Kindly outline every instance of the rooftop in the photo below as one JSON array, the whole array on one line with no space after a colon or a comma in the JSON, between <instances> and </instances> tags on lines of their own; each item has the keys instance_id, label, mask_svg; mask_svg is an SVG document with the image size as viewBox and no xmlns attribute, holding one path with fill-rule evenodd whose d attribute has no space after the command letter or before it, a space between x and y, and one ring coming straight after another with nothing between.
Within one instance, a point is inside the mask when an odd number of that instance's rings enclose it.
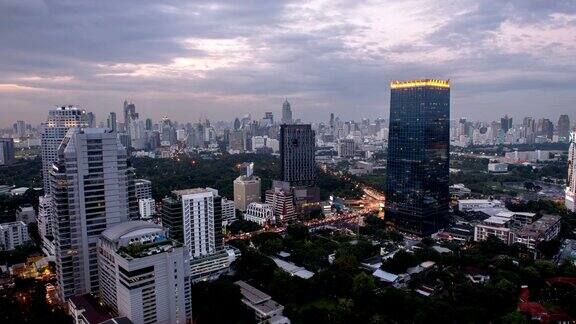
<instances>
[{"instance_id":1,"label":"rooftop","mask_svg":"<svg viewBox=\"0 0 576 324\"><path fill-rule=\"evenodd\" d=\"M413 88L418 87L433 87L446 88L450 88L450 80L428 79L417 79L415 80L411 80L403 81L397 80L391 81L390 85L391 89Z\"/></svg>"},{"instance_id":2,"label":"rooftop","mask_svg":"<svg viewBox=\"0 0 576 324\"><path fill-rule=\"evenodd\" d=\"M209 193L213 193L215 192L217 194L214 189L208 188L189 188L191 189L173 190L172 193L178 196L192 195L196 194Z\"/></svg>"},{"instance_id":3,"label":"rooftop","mask_svg":"<svg viewBox=\"0 0 576 324\"><path fill-rule=\"evenodd\" d=\"M111 311L99 304L97 300L93 296L89 294L81 295L74 296L69 299L69 303L74 305L77 310L84 310L83 315L89 323L100 323L113 318Z\"/></svg>"},{"instance_id":4,"label":"rooftop","mask_svg":"<svg viewBox=\"0 0 576 324\"><path fill-rule=\"evenodd\" d=\"M103 231L101 235L107 239L113 242L119 240L123 236L138 231L139 233L150 232L157 232L163 229L163 227L159 225L145 221L133 221L125 222L121 223Z\"/></svg>"}]
</instances>

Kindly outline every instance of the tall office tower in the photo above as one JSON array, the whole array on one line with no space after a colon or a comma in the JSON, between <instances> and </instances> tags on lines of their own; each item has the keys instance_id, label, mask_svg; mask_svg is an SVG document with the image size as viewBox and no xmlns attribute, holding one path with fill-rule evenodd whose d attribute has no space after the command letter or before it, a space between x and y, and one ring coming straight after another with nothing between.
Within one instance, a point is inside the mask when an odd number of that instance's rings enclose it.
<instances>
[{"instance_id":1,"label":"tall office tower","mask_svg":"<svg viewBox=\"0 0 576 324\"><path fill-rule=\"evenodd\" d=\"M246 143L246 136L244 131L242 130L235 130L230 133L229 140L229 151L236 152L240 153L245 151L246 149L245 145Z\"/></svg>"},{"instance_id":2,"label":"tall office tower","mask_svg":"<svg viewBox=\"0 0 576 324\"><path fill-rule=\"evenodd\" d=\"M0 165L7 165L11 164L15 161L15 157L14 140L11 138L0 138Z\"/></svg>"},{"instance_id":3,"label":"tall office tower","mask_svg":"<svg viewBox=\"0 0 576 324\"><path fill-rule=\"evenodd\" d=\"M538 133L539 135L547 137L548 139L552 139L553 138L554 128L554 124L549 119L545 118L539 120L538 125Z\"/></svg>"},{"instance_id":4,"label":"tall office tower","mask_svg":"<svg viewBox=\"0 0 576 324\"><path fill-rule=\"evenodd\" d=\"M161 216L162 224L168 228L171 237L183 243L188 249L190 260L190 275L192 282L196 282L216 277L227 270L232 260L224 247L223 235L221 198L217 190L209 188L188 189L172 191L171 196L163 199Z\"/></svg>"},{"instance_id":5,"label":"tall office tower","mask_svg":"<svg viewBox=\"0 0 576 324\"><path fill-rule=\"evenodd\" d=\"M24 136L26 132L26 125L24 121L23 120L19 120L14 124L15 126L15 133L18 138L24 137Z\"/></svg>"},{"instance_id":6,"label":"tall office tower","mask_svg":"<svg viewBox=\"0 0 576 324\"><path fill-rule=\"evenodd\" d=\"M265 112L264 118L263 119L266 125L270 126L274 124L273 113L271 112Z\"/></svg>"},{"instance_id":7,"label":"tall office tower","mask_svg":"<svg viewBox=\"0 0 576 324\"><path fill-rule=\"evenodd\" d=\"M50 196L43 196L39 198L37 222L38 230L42 245L41 247L43 252L46 256L54 256L55 252L53 231L52 228L53 217L52 216L52 207L51 205L52 201Z\"/></svg>"},{"instance_id":8,"label":"tall office tower","mask_svg":"<svg viewBox=\"0 0 576 324\"><path fill-rule=\"evenodd\" d=\"M571 144L569 149L568 156L568 167L567 186L565 192L565 204L567 209L573 212L576 212L576 132L572 132Z\"/></svg>"},{"instance_id":9,"label":"tall office tower","mask_svg":"<svg viewBox=\"0 0 576 324\"><path fill-rule=\"evenodd\" d=\"M124 121L125 133L130 134L130 129L131 121L138 118L138 113L136 112L136 108L134 103L125 100L123 106L123 113Z\"/></svg>"},{"instance_id":10,"label":"tall office tower","mask_svg":"<svg viewBox=\"0 0 576 324\"><path fill-rule=\"evenodd\" d=\"M235 118L233 125L234 130L239 130L241 127L241 123L239 119L237 118Z\"/></svg>"},{"instance_id":11,"label":"tall office tower","mask_svg":"<svg viewBox=\"0 0 576 324\"><path fill-rule=\"evenodd\" d=\"M102 301L120 316L125 316L133 323L185 323L191 319L191 290L189 277L188 252L182 244L169 238L167 231L162 226L144 221L132 221L122 223L103 231L98 241L98 262L99 266L100 294Z\"/></svg>"},{"instance_id":12,"label":"tall office tower","mask_svg":"<svg viewBox=\"0 0 576 324\"><path fill-rule=\"evenodd\" d=\"M282 181L289 182L291 186L314 186L316 182L315 149L315 134L310 124L302 124L298 125L282 125L280 131L280 156Z\"/></svg>"},{"instance_id":13,"label":"tall office tower","mask_svg":"<svg viewBox=\"0 0 576 324\"><path fill-rule=\"evenodd\" d=\"M161 123L161 142L163 146L170 146L176 143L176 136L174 127L171 121L165 116L164 116Z\"/></svg>"},{"instance_id":14,"label":"tall office tower","mask_svg":"<svg viewBox=\"0 0 576 324\"><path fill-rule=\"evenodd\" d=\"M148 117L145 121L146 129L146 131L152 131L153 125L152 120L149 118Z\"/></svg>"},{"instance_id":15,"label":"tall office tower","mask_svg":"<svg viewBox=\"0 0 576 324\"><path fill-rule=\"evenodd\" d=\"M562 114L564 115L560 115L558 122L558 128L557 126L558 131L558 135L560 139L560 141L566 142L569 140L570 132L570 120L568 115Z\"/></svg>"},{"instance_id":16,"label":"tall office tower","mask_svg":"<svg viewBox=\"0 0 576 324\"><path fill-rule=\"evenodd\" d=\"M87 121L88 127L92 128L96 127L96 118L94 113L92 112L88 112L87 115Z\"/></svg>"},{"instance_id":17,"label":"tall office tower","mask_svg":"<svg viewBox=\"0 0 576 324\"><path fill-rule=\"evenodd\" d=\"M513 127L513 121L512 117L508 117L508 115L506 115L502 118L501 119L501 128L505 134L506 133Z\"/></svg>"},{"instance_id":18,"label":"tall office tower","mask_svg":"<svg viewBox=\"0 0 576 324\"><path fill-rule=\"evenodd\" d=\"M233 184L234 192L234 198L235 208L243 212L245 211L249 203L256 202L261 202L261 179L258 177L252 174L253 164L251 163L252 166L248 166L246 175L242 175L235 179Z\"/></svg>"},{"instance_id":19,"label":"tall office tower","mask_svg":"<svg viewBox=\"0 0 576 324\"><path fill-rule=\"evenodd\" d=\"M145 127L145 122L142 120L137 118L132 120L130 127L130 134L129 132L131 143L131 147L136 150L142 150L146 149L147 143L147 133Z\"/></svg>"},{"instance_id":20,"label":"tall office tower","mask_svg":"<svg viewBox=\"0 0 576 324\"><path fill-rule=\"evenodd\" d=\"M60 145L68 130L72 127L87 127L87 118L85 110L80 109L76 107L70 106L65 107L63 106L49 111L49 114L41 135L41 149L43 172L44 193L49 195L50 191L49 172L53 163L57 161L58 157L58 148Z\"/></svg>"},{"instance_id":21,"label":"tall office tower","mask_svg":"<svg viewBox=\"0 0 576 324\"><path fill-rule=\"evenodd\" d=\"M334 113L330 113L330 117L329 124L331 130L334 131L335 127L335 124Z\"/></svg>"},{"instance_id":22,"label":"tall office tower","mask_svg":"<svg viewBox=\"0 0 576 324\"><path fill-rule=\"evenodd\" d=\"M386 216L395 221L399 229L419 235L434 233L442 222L442 217L449 212L449 131L450 109L450 88L449 81L428 79L408 81L391 81L391 90L389 144L388 148L386 194Z\"/></svg>"},{"instance_id":23,"label":"tall office tower","mask_svg":"<svg viewBox=\"0 0 576 324\"><path fill-rule=\"evenodd\" d=\"M287 99L285 99L285 100L282 107L282 114L281 123L284 124L292 124L293 120L291 106Z\"/></svg>"},{"instance_id":24,"label":"tall office tower","mask_svg":"<svg viewBox=\"0 0 576 324\"><path fill-rule=\"evenodd\" d=\"M108 128L116 132L118 131L117 121L117 117L115 112L110 112L107 118L107 128Z\"/></svg>"},{"instance_id":25,"label":"tall office tower","mask_svg":"<svg viewBox=\"0 0 576 324\"><path fill-rule=\"evenodd\" d=\"M71 128L66 135L58 151L59 158L50 171L50 179L52 196L53 232L55 245L56 273L60 298L64 300L75 295L98 291L97 239L104 230L129 219L130 213L130 170L127 166L127 156L125 148L119 143L115 132L101 128Z\"/></svg>"}]
</instances>

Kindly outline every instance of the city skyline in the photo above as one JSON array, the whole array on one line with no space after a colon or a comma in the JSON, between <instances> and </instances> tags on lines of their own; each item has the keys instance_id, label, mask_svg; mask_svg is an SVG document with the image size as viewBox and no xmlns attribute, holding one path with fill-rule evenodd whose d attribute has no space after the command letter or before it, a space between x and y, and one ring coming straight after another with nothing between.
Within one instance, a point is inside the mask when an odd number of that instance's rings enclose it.
<instances>
[{"instance_id":1,"label":"city skyline","mask_svg":"<svg viewBox=\"0 0 576 324\"><path fill-rule=\"evenodd\" d=\"M0 68L1 127L6 127L19 119L40 123L48 110L56 106L73 104L95 113L100 122L112 111L120 114L123 99L133 99L142 115L158 120L165 114L175 120L204 118L227 120L249 113L260 115L272 110L279 117L283 99L287 97L292 105L294 118L310 121L325 120L331 111L345 119L387 116L389 112L388 84L391 80L434 77L452 80L452 118L495 119L506 113L515 118L527 115L555 118L566 111L575 121L573 85L576 66L571 59L576 51L573 45L576 4L566 1L547 3L520 1L486 2L465 1L453 2L410 1L272 2L256 1L249 7L231 2L195 2L183 8L173 3L140 2L136 10L132 3L62 3L57 1L0 3L3 27L1 33L3 62ZM122 14L135 9L135 15Z\"/></svg>"}]
</instances>

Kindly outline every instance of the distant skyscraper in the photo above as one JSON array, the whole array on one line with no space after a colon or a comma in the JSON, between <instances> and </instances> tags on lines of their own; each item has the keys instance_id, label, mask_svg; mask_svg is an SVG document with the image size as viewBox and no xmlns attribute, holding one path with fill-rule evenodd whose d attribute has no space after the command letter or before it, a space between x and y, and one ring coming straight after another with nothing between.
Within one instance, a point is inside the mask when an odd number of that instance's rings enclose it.
<instances>
[{"instance_id":1,"label":"distant skyscraper","mask_svg":"<svg viewBox=\"0 0 576 324\"><path fill-rule=\"evenodd\" d=\"M116 225L106 230L102 233L98 242L98 255L99 273L102 301L120 316L125 316L133 323L185 323L191 319L191 292L189 276L188 251L181 244L170 239L162 226L143 221L132 221Z\"/></svg>"},{"instance_id":2,"label":"distant skyscraper","mask_svg":"<svg viewBox=\"0 0 576 324\"><path fill-rule=\"evenodd\" d=\"M265 112L264 119L268 125L272 125L274 124L273 113L271 112Z\"/></svg>"},{"instance_id":3,"label":"distant skyscraper","mask_svg":"<svg viewBox=\"0 0 576 324\"><path fill-rule=\"evenodd\" d=\"M130 171L127 167L127 154L125 149L119 142L115 133L110 130L101 128L73 128L68 131L58 151L58 160L50 171L53 214L53 231L55 245L56 275L60 296L63 300L75 295L99 291L97 255L97 240L102 232L116 224L127 221L130 215L130 204L129 189Z\"/></svg>"},{"instance_id":4,"label":"distant skyscraper","mask_svg":"<svg viewBox=\"0 0 576 324\"><path fill-rule=\"evenodd\" d=\"M449 81L425 79L409 81L392 81L391 86L390 118L386 190L386 216L393 220L401 230L421 235L433 233L438 229L442 216L448 213L449 201L449 147L450 91Z\"/></svg>"},{"instance_id":5,"label":"distant skyscraper","mask_svg":"<svg viewBox=\"0 0 576 324\"><path fill-rule=\"evenodd\" d=\"M107 128L111 129L116 132L118 131L117 126L117 117L115 112L110 112L107 119Z\"/></svg>"},{"instance_id":6,"label":"distant skyscraper","mask_svg":"<svg viewBox=\"0 0 576 324\"><path fill-rule=\"evenodd\" d=\"M506 133L513 127L513 121L512 117L508 117L508 115L506 115L502 118L501 119L501 128L505 134Z\"/></svg>"},{"instance_id":7,"label":"distant skyscraper","mask_svg":"<svg viewBox=\"0 0 576 324\"><path fill-rule=\"evenodd\" d=\"M570 132L570 120L568 115L562 114L564 115L560 115L558 122L558 135L561 141L565 142L569 140Z\"/></svg>"},{"instance_id":8,"label":"distant skyscraper","mask_svg":"<svg viewBox=\"0 0 576 324\"><path fill-rule=\"evenodd\" d=\"M292 113L291 106L287 99L285 99L285 100L282 107L282 114L281 123L284 124L290 124L293 122L293 118Z\"/></svg>"},{"instance_id":9,"label":"distant skyscraper","mask_svg":"<svg viewBox=\"0 0 576 324\"><path fill-rule=\"evenodd\" d=\"M53 163L57 161L58 157L58 148L70 127L87 127L87 116L85 111L76 107L70 106L65 107L63 106L49 111L49 114L41 135L41 150L43 170L43 176L44 190L45 194L49 194L50 192L49 172Z\"/></svg>"},{"instance_id":10,"label":"distant skyscraper","mask_svg":"<svg viewBox=\"0 0 576 324\"><path fill-rule=\"evenodd\" d=\"M571 140L572 140L569 150L568 155L568 171L566 193L565 198L565 202L566 208L573 212L576 212L576 132L573 131Z\"/></svg>"},{"instance_id":11,"label":"distant skyscraper","mask_svg":"<svg viewBox=\"0 0 576 324\"><path fill-rule=\"evenodd\" d=\"M148 117L145 121L146 129L146 131L152 131L153 125L152 120L149 118Z\"/></svg>"},{"instance_id":12,"label":"distant skyscraper","mask_svg":"<svg viewBox=\"0 0 576 324\"><path fill-rule=\"evenodd\" d=\"M26 130L26 125L24 121L20 120L18 120L15 125L15 132L18 138L24 137Z\"/></svg>"},{"instance_id":13,"label":"distant skyscraper","mask_svg":"<svg viewBox=\"0 0 576 324\"><path fill-rule=\"evenodd\" d=\"M96 118L94 113L92 112L88 112L87 115L87 121L88 127L92 128L96 127Z\"/></svg>"},{"instance_id":14,"label":"distant skyscraper","mask_svg":"<svg viewBox=\"0 0 576 324\"><path fill-rule=\"evenodd\" d=\"M280 151L281 173L282 181L288 182L292 186L314 186L316 182L315 149L315 134L310 124L291 125L283 124L280 130Z\"/></svg>"},{"instance_id":15,"label":"distant skyscraper","mask_svg":"<svg viewBox=\"0 0 576 324\"><path fill-rule=\"evenodd\" d=\"M15 155L14 140L11 138L0 138L0 165L7 165L12 164L15 160Z\"/></svg>"}]
</instances>

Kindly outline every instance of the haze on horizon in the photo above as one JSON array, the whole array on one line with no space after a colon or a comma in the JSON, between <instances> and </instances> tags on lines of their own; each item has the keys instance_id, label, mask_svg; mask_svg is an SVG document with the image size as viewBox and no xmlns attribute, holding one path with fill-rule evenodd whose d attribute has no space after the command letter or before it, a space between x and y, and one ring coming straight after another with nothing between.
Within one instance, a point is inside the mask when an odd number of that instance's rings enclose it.
<instances>
[{"instance_id":1,"label":"haze on horizon","mask_svg":"<svg viewBox=\"0 0 576 324\"><path fill-rule=\"evenodd\" d=\"M311 121L327 120L330 111L344 119L389 117L389 80L430 77L452 79L452 116L484 120L496 119L506 113L518 118L528 115L551 118L555 123L560 114L568 113L573 121L576 117L576 0L515 0L507 1L436 0L240 1L131 1L1 0L0 8L0 127L10 126L17 118L37 123L45 120L48 109L58 105L74 104L94 112L101 121L110 111L121 112L123 99L133 99L141 116L157 119L166 114L173 120L191 121L200 118L227 120L249 113L257 117L270 110L279 118L283 97L290 98L295 118Z\"/></svg>"}]
</instances>

